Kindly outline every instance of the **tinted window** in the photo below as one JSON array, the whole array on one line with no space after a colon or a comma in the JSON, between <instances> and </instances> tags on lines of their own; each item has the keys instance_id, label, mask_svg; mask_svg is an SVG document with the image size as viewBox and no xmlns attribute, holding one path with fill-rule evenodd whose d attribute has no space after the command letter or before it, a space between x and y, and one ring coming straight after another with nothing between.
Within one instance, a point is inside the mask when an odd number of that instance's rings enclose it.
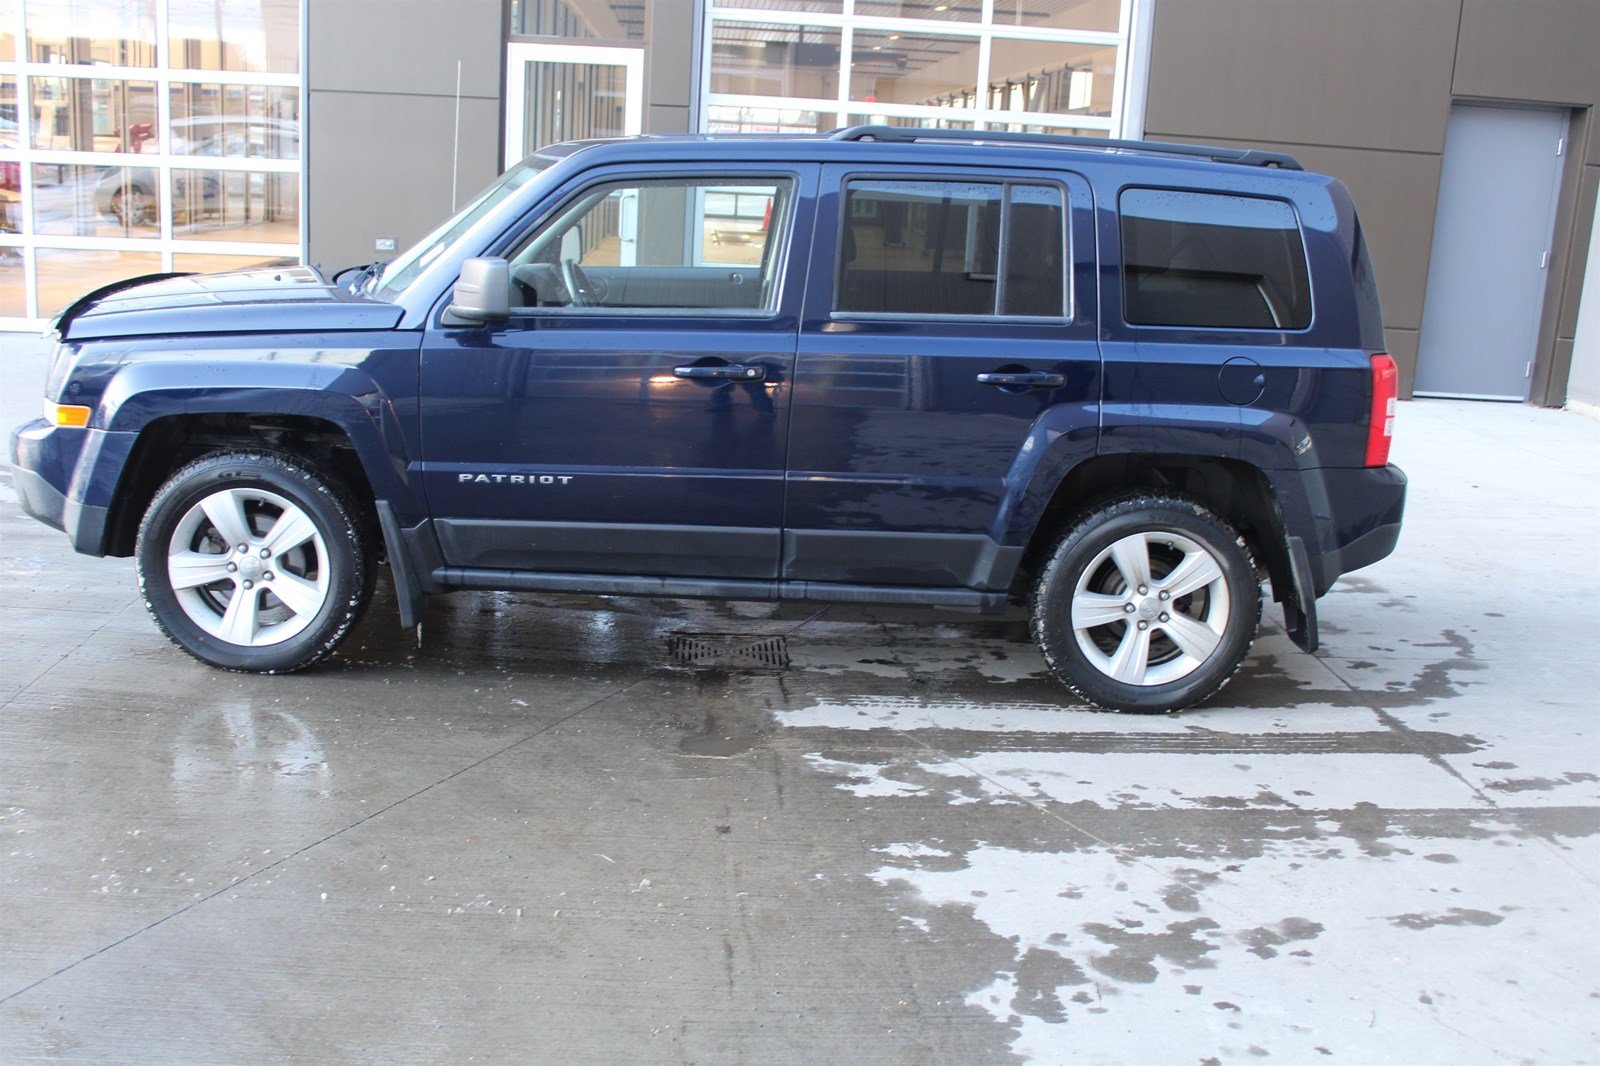
<instances>
[{"instance_id":1,"label":"tinted window","mask_svg":"<svg viewBox=\"0 0 1600 1066\"><path fill-rule=\"evenodd\" d=\"M769 307L776 294L777 255L792 200L789 180L757 178L745 183L699 179L607 183L589 190L521 243L510 255L514 307L693 310L754 310Z\"/></svg>"},{"instance_id":2,"label":"tinted window","mask_svg":"<svg viewBox=\"0 0 1600 1066\"><path fill-rule=\"evenodd\" d=\"M1293 209L1286 202L1215 194L1132 188L1121 195L1125 319L1132 324L1229 328L1302 329L1311 323L1311 300L1304 249Z\"/></svg>"},{"instance_id":3,"label":"tinted window","mask_svg":"<svg viewBox=\"0 0 1600 1066\"><path fill-rule=\"evenodd\" d=\"M1065 243L1062 192L1056 187L993 182L900 181L858 181L847 184L835 307L838 311L919 315L978 315L1063 316Z\"/></svg>"}]
</instances>

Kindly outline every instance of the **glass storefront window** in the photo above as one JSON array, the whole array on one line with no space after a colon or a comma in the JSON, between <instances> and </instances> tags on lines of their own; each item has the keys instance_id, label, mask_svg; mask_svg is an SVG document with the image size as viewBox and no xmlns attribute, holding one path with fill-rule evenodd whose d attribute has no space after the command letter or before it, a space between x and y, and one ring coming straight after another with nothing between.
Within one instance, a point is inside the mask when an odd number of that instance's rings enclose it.
<instances>
[{"instance_id":1,"label":"glass storefront window","mask_svg":"<svg viewBox=\"0 0 1600 1066\"><path fill-rule=\"evenodd\" d=\"M169 151L174 154L247 158L294 159L300 158L299 91L292 87L203 83L173 83L170 88L171 131Z\"/></svg>"},{"instance_id":2,"label":"glass storefront window","mask_svg":"<svg viewBox=\"0 0 1600 1066\"><path fill-rule=\"evenodd\" d=\"M293 265L298 262L297 256L279 257L268 257L228 254L192 253L174 254L172 270L176 272L199 273L214 273L264 267L275 267Z\"/></svg>"},{"instance_id":3,"label":"glass storefront window","mask_svg":"<svg viewBox=\"0 0 1600 1066\"><path fill-rule=\"evenodd\" d=\"M718 23L712 42L711 92L715 93L819 99L837 98L841 56L841 32L836 29L791 25L728 22Z\"/></svg>"},{"instance_id":4,"label":"glass storefront window","mask_svg":"<svg viewBox=\"0 0 1600 1066\"><path fill-rule=\"evenodd\" d=\"M876 125L900 128L924 128L970 130L974 128L974 122L969 118L921 117L909 117L876 115L864 113L851 113L848 117L848 125Z\"/></svg>"},{"instance_id":5,"label":"glass storefront window","mask_svg":"<svg viewBox=\"0 0 1600 1066\"><path fill-rule=\"evenodd\" d=\"M1111 116L1118 54L1117 46L1030 41L996 38L991 55L989 108L1000 111L1017 111L1096 116Z\"/></svg>"},{"instance_id":6,"label":"glass storefront window","mask_svg":"<svg viewBox=\"0 0 1600 1066\"><path fill-rule=\"evenodd\" d=\"M44 235L139 238L159 238L159 187L156 169L83 165L36 164L32 167L34 232Z\"/></svg>"},{"instance_id":7,"label":"glass storefront window","mask_svg":"<svg viewBox=\"0 0 1600 1066\"><path fill-rule=\"evenodd\" d=\"M26 311L25 274L22 249L0 245L0 317L25 317Z\"/></svg>"},{"instance_id":8,"label":"glass storefront window","mask_svg":"<svg viewBox=\"0 0 1600 1066\"><path fill-rule=\"evenodd\" d=\"M156 37L154 0L26 0L25 15L29 60L40 63L77 64L148 67L156 64Z\"/></svg>"},{"instance_id":9,"label":"glass storefront window","mask_svg":"<svg viewBox=\"0 0 1600 1066\"><path fill-rule=\"evenodd\" d=\"M856 0L855 14L873 17L916 19L930 19L955 22L979 22L983 13L981 0Z\"/></svg>"},{"instance_id":10,"label":"glass storefront window","mask_svg":"<svg viewBox=\"0 0 1600 1066\"><path fill-rule=\"evenodd\" d=\"M123 278L167 270L212 271L301 261L300 0L0 0L0 327L33 326L89 290Z\"/></svg>"},{"instance_id":11,"label":"glass storefront window","mask_svg":"<svg viewBox=\"0 0 1600 1066\"><path fill-rule=\"evenodd\" d=\"M42 247L34 249L38 316L45 317L52 315L86 292L124 278L161 272L162 257L159 252L138 252L115 250L62 249Z\"/></svg>"},{"instance_id":12,"label":"glass storefront window","mask_svg":"<svg viewBox=\"0 0 1600 1066\"><path fill-rule=\"evenodd\" d=\"M155 81L129 81L93 78L35 77L29 79L30 109L32 113L32 147L43 150L130 153L156 150L158 112Z\"/></svg>"},{"instance_id":13,"label":"glass storefront window","mask_svg":"<svg viewBox=\"0 0 1600 1066\"><path fill-rule=\"evenodd\" d=\"M979 42L977 38L860 29L856 32L850 70L850 99L869 102L967 107L976 106Z\"/></svg>"},{"instance_id":14,"label":"glass storefront window","mask_svg":"<svg viewBox=\"0 0 1600 1066\"><path fill-rule=\"evenodd\" d=\"M179 68L255 72L296 73L299 68L299 0L168 0L168 35L172 66Z\"/></svg>"},{"instance_id":15,"label":"glass storefront window","mask_svg":"<svg viewBox=\"0 0 1600 1066\"><path fill-rule=\"evenodd\" d=\"M717 8L728 9L751 9L777 11L788 13L809 13L840 14L843 10L843 0L711 0L712 5Z\"/></svg>"},{"instance_id":16,"label":"glass storefront window","mask_svg":"<svg viewBox=\"0 0 1600 1066\"><path fill-rule=\"evenodd\" d=\"M1076 130L1105 135L1121 134L1125 109L1121 82L1127 62L1126 9L1132 0L815 0L712 0L710 8L710 76L704 122L707 130L810 129L811 120L781 121L770 115L806 113L823 130L832 124L880 124L973 130L1019 128L1010 116L1028 114L1030 128ZM818 13L844 17L823 20Z\"/></svg>"},{"instance_id":17,"label":"glass storefront window","mask_svg":"<svg viewBox=\"0 0 1600 1066\"><path fill-rule=\"evenodd\" d=\"M299 180L293 173L228 170L203 170L173 169L171 178L174 237L199 240L294 244L299 240Z\"/></svg>"},{"instance_id":18,"label":"glass storefront window","mask_svg":"<svg viewBox=\"0 0 1600 1066\"><path fill-rule=\"evenodd\" d=\"M510 30L512 36L532 36L594 41L641 42L644 38L645 9L643 3L616 4L611 0L512 0Z\"/></svg>"},{"instance_id":19,"label":"glass storefront window","mask_svg":"<svg viewBox=\"0 0 1600 1066\"><path fill-rule=\"evenodd\" d=\"M1119 0L1079 0L1065 4L1058 0L995 0L993 19L996 28L1076 30L1114 33L1119 30L1121 7Z\"/></svg>"},{"instance_id":20,"label":"glass storefront window","mask_svg":"<svg viewBox=\"0 0 1600 1066\"><path fill-rule=\"evenodd\" d=\"M836 113L831 111L795 110L778 108L740 107L725 105L713 105L708 111L708 132L720 133L785 134L814 134L831 130L836 124Z\"/></svg>"},{"instance_id":21,"label":"glass storefront window","mask_svg":"<svg viewBox=\"0 0 1600 1066\"><path fill-rule=\"evenodd\" d=\"M11 75L0 76L0 149L15 148L19 146L20 134L17 89L17 79Z\"/></svg>"}]
</instances>

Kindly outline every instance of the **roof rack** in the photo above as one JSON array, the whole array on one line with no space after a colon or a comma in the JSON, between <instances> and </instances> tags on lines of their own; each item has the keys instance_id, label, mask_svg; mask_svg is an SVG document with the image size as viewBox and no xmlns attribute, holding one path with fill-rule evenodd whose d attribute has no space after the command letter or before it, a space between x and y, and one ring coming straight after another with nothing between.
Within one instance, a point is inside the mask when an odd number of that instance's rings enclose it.
<instances>
[{"instance_id":1,"label":"roof rack","mask_svg":"<svg viewBox=\"0 0 1600 1066\"><path fill-rule=\"evenodd\" d=\"M1076 135L997 131L972 131L949 129L858 125L835 130L826 135L834 141L874 141L907 143L938 140L973 143L1000 142L1053 147L1119 149L1207 159L1218 162L1297 170L1305 169L1297 159L1285 153L1252 149L1238 149L1154 141L1115 139Z\"/></svg>"}]
</instances>

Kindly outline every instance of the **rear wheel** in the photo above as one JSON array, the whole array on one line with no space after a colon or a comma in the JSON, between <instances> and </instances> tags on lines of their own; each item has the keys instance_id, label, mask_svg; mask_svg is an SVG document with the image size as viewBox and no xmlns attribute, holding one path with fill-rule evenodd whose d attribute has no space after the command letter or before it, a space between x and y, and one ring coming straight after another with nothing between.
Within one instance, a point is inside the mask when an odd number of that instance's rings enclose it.
<instances>
[{"instance_id":1,"label":"rear wheel","mask_svg":"<svg viewBox=\"0 0 1600 1066\"><path fill-rule=\"evenodd\" d=\"M1109 710L1155 713L1183 708L1211 697L1230 679L1253 645L1261 609L1259 582L1250 554L1236 532L1205 507L1176 495L1145 494L1109 501L1087 512L1063 535L1036 584L1032 600L1032 631L1051 669L1074 693Z\"/></svg>"},{"instance_id":2,"label":"rear wheel","mask_svg":"<svg viewBox=\"0 0 1600 1066\"><path fill-rule=\"evenodd\" d=\"M333 650L359 618L372 594L373 576L360 532L355 504L340 482L291 456L276 453L242 452L208 456L176 472L155 496L142 522L136 551L140 583L148 609L162 631L181 648L201 661L227 669L252 672L289 672L310 666Z\"/></svg>"}]
</instances>

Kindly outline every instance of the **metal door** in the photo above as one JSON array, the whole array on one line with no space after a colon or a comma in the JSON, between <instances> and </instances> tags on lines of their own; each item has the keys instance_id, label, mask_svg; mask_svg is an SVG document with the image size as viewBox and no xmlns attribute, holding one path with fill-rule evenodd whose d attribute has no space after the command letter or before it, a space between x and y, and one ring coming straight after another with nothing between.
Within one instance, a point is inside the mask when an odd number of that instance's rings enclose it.
<instances>
[{"instance_id":1,"label":"metal door","mask_svg":"<svg viewBox=\"0 0 1600 1066\"><path fill-rule=\"evenodd\" d=\"M1527 399L1542 312L1567 121L1566 111L1455 105L1449 120L1422 325L1415 391L1417 395L1519 401Z\"/></svg>"}]
</instances>

